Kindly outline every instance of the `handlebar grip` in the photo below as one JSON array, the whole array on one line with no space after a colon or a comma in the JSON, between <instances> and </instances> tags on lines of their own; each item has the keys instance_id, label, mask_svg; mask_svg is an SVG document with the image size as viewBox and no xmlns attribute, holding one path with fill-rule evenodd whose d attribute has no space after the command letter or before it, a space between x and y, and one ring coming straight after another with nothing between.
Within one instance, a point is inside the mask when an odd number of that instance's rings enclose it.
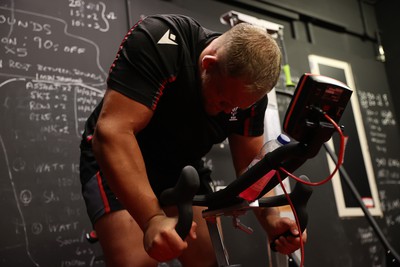
<instances>
[{"instance_id":1,"label":"handlebar grip","mask_svg":"<svg viewBox=\"0 0 400 267\"><path fill-rule=\"evenodd\" d=\"M190 231L193 219L193 215L192 202L195 195L200 185L200 180L197 171L193 166L187 166L183 168L178 181L175 187L167 189L162 192L160 196L160 202L161 206L169 206L176 205L178 209L178 222L175 228L180 237L184 240Z\"/></svg>"},{"instance_id":2,"label":"handlebar grip","mask_svg":"<svg viewBox=\"0 0 400 267\"><path fill-rule=\"evenodd\" d=\"M289 194L299 221L301 231L303 232L306 228L308 221L308 214L306 209L308 201L313 191L312 187L308 185L304 184L300 182L297 182L293 189L292 193ZM270 242L270 246L273 251L276 251L275 246L275 242L279 237ZM290 230L280 235L287 237L293 235ZM299 177L305 181L309 182L309 178L303 175ZM278 196L281 197L286 197L284 196Z\"/></svg>"}]
</instances>

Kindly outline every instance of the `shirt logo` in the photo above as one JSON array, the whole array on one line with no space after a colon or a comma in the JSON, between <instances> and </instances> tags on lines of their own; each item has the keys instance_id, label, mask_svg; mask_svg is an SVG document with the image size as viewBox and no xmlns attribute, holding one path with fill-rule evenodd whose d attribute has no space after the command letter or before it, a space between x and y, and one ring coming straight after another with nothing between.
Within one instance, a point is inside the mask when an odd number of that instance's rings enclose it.
<instances>
[{"instance_id":1,"label":"shirt logo","mask_svg":"<svg viewBox=\"0 0 400 267\"><path fill-rule=\"evenodd\" d=\"M231 116L229 120L230 121L236 121L238 120L236 116L237 114L238 107L236 107L232 109L231 112Z\"/></svg>"},{"instance_id":2,"label":"shirt logo","mask_svg":"<svg viewBox=\"0 0 400 267\"><path fill-rule=\"evenodd\" d=\"M176 40L176 36L174 34L170 33L170 29L167 30L167 31L161 38L158 42L157 44L162 44L179 45L174 41Z\"/></svg>"}]
</instances>

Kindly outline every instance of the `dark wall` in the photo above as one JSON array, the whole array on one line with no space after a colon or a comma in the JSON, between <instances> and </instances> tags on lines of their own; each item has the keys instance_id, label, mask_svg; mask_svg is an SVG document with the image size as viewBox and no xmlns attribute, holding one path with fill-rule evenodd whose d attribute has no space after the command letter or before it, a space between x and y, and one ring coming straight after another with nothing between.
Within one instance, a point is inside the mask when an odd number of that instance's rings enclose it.
<instances>
[{"instance_id":1,"label":"dark wall","mask_svg":"<svg viewBox=\"0 0 400 267\"><path fill-rule=\"evenodd\" d=\"M399 45L398 26L400 23L400 18L398 15L398 11L399 5L394 1L382 0L380 1L376 1L376 11L378 23L380 30L383 48L384 48L386 61L385 63L388 80L392 95L395 110L398 118L400 117L400 92L398 89L398 72L400 69L400 52Z\"/></svg>"},{"instance_id":2,"label":"dark wall","mask_svg":"<svg viewBox=\"0 0 400 267\"><path fill-rule=\"evenodd\" d=\"M0 65L0 113L2 124L0 131L0 194L3 213L1 221L0 262L2 266L104 266L98 246L87 244L83 234L91 229L82 200L77 169L79 138L84 120L103 93L108 68L128 27L125 1L95 1L79 6L81 1L60 1L6 1L0 5L1 52ZM179 13L192 16L210 29L224 31L229 28L219 22L220 15L231 9L283 25L287 52L294 82L305 72L309 72L308 55L313 54L345 61L351 64L358 93L352 96L360 99L362 116L384 216L375 218L391 243L399 250L400 225L399 186L399 130L394 112L395 100L391 96L387 77L393 70L375 60L376 54L375 32L377 24L373 5L359 2L355 0L262 1L160 0L130 0L129 5L130 26L143 15L158 13ZM338 218L332 183L315 188L309 207L310 219L308 228L309 238L305 249L306 266L331 266L335 267L360 266L386 266L385 251L364 217ZM254 228L255 234L250 236L233 229L229 221L225 223L225 235L233 263L242 263L244 267L267 266L265 236L252 216L248 215L242 220ZM227 143L223 146L216 146L207 158L209 164L213 166L214 176L222 184L234 179ZM322 150L318 156L305 164L300 171L315 180L320 180L329 173L326 155ZM284 115L287 100L280 97L280 110ZM384 106L377 104L377 96L386 98ZM349 132L350 142L358 137L356 133ZM386 65L390 63L388 44ZM283 76L278 87L284 89ZM346 157L353 157L352 151L347 151ZM356 171L359 166L348 166Z\"/></svg>"}]
</instances>

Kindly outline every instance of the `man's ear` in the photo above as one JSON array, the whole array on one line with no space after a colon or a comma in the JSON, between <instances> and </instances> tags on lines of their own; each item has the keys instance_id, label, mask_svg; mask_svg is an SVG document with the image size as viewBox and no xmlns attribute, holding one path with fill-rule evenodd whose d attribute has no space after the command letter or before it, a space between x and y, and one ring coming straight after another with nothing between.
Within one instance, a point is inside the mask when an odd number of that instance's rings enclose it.
<instances>
[{"instance_id":1,"label":"man's ear","mask_svg":"<svg viewBox=\"0 0 400 267\"><path fill-rule=\"evenodd\" d=\"M202 58L202 62L201 62L203 70L208 70L208 71L212 70L212 68L216 66L217 61L217 57L212 55L206 55Z\"/></svg>"}]
</instances>

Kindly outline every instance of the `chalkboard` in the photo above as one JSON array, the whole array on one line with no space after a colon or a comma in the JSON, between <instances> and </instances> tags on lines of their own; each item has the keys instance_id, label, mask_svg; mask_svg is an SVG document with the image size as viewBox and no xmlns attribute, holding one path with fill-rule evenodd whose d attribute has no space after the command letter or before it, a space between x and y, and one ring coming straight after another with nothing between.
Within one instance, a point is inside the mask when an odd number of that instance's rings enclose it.
<instances>
[{"instance_id":1,"label":"chalkboard","mask_svg":"<svg viewBox=\"0 0 400 267\"><path fill-rule=\"evenodd\" d=\"M346 161L343 166L347 169L349 176L353 177L353 181L364 203L373 215L382 216L373 167L362 115L360 106L357 95L358 92L354 80L351 66L347 62L314 55L310 55L309 58L312 72L323 74L348 84L353 91L353 96L344 113L340 122L344 127L345 134L351 135L351 139L346 146ZM357 201L338 173L333 180L333 185L338 211L340 217L359 216L365 215L361 210ZM332 149L339 150L339 139L338 135L334 135L332 141L328 143ZM333 171L335 163L330 160L330 156L327 157L330 164L330 170ZM357 168L349 168L349 166L357 166Z\"/></svg>"},{"instance_id":2,"label":"chalkboard","mask_svg":"<svg viewBox=\"0 0 400 267\"><path fill-rule=\"evenodd\" d=\"M341 121L345 127L343 132L350 137L347 145L344 166L365 205L373 216L393 249L398 250L398 242L396 241L399 236L398 226L400 222L399 203L399 188L400 174L398 132L398 125L393 110L390 97L386 91L381 89L384 85L379 77L381 73L371 63L369 68L362 71L363 81L354 82L350 65L346 62L318 56L309 55L311 71L335 78L349 85L353 90L353 96ZM340 263L343 267L350 262L353 266L365 266L366 262L372 266L390 266L394 256L388 253L389 248L385 247L371 225L368 224L357 202L343 178L338 176L332 179L339 218L347 220L342 220L344 235L348 238L356 238L353 242L348 244L346 249L351 251L351 256ZM354 220L353 216L361 216L360 220ZM362 257L367 250L369 257ZM339 140L334 140L337 146Z\"/></svg>"},{"instance_id":3,"label":"chalkboard","mask_svg":"<svg viewBox=\"0 0 400 267\"><path fill-rule=\"evenodd\" d=\"M92 245L85 239L85 235L91 228L81 194L81 188L79 178L79 141L84 122L104 93L108 69L114 58L119 45L128 28L124 1L70 0L33 1L29 0L13 1L1 1L0 10L0 122L0 208L2 212L0 223L0 266L99 266L103 264L99 244Z\"/></svg>"}]
</instances>

